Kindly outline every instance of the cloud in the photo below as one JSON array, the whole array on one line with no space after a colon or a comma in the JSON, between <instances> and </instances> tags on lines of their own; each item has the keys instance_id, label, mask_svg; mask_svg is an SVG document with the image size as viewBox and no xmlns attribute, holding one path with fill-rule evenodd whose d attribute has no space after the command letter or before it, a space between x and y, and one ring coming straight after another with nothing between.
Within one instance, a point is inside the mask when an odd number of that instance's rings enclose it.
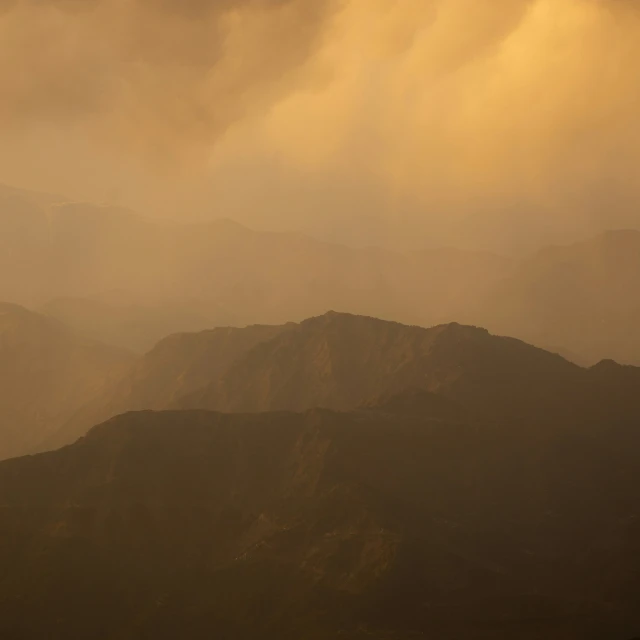
<instances>
[{"instance_id":1,"label":"cloud","mask_svg":"<svg viewBox=\"0 0 640 640\"><path fill-rule=\"evenodd\" d=\"M87 124L93 133L101 134L105 142L114 142L152 158L163 153L175 154L194 147L207 147L232 122L266 106L302 79L295 76L318 44L329 1L275 0L19 0L5 4L0 20L0 124L9 129L47 121L60 126Z\"/></svg>"},{"instance_id":2,"label":"cloud","mask_svg":"<svg viewBox=\"0 0 640 640\"><path fill-rule=\"evenodd\" d=\"M475 229L478 217L497 228L580 228L637 223L640 200L640 10L634 0L398 0L182 0L14 0L0 15L0 127L13 134L47 124L60 130L75 129L75 136L152 168L198 166L213 180L232 166L245 181L277 171L283 180L321 182L323 190L336 193L359 188L389 195L392 210L411 202L425 229ZM265 215L275 207L263 201ZM281 215L302 216L299 210Z\"/></svg>"},{"instance_id":3,"label":"cloud","mask_svg":"<svg viewBox=\"0 0 640 640\"><path fill-rule=\"evenodd\" d=\"M333 162L355 139L359 145L364 139L375 140L376 154L367 149L358 160L407 188L422 189L427 184L446 193L457 185L504 192L540 187L541 181L554 180L548 169L565 166L564 177L595 169L607 174L616 150L635 155L638 150L640 81L640 21L632 3L579 0L543 0L482 3L475 0L442 0L438 3L395 2L391 11L411 16L412 29L401 23L396 28L404 35L396 40L405 43L394 56L370 56L355 37L369 10L369 3L353 1L334 39L328 39L327 53L341 70L334 83L317 93L297 93L279 103L271 120L273 141L283 140L283 148L300 161ZM379 24L370 25L363 39L371 44L381 42L379 31L389 24L386 13L379 11ZM409 10L420 3L425 10L422 22ZM311 139L300 148L295 142L306 130ZM385 34L389 43L398 32L392 29Z\"/></svg>"}]
</instances>

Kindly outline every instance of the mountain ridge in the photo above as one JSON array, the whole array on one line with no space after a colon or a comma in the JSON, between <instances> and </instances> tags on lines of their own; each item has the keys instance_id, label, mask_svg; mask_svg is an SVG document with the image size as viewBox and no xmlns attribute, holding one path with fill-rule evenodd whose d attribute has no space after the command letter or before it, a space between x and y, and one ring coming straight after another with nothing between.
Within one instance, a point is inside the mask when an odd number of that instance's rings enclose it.
<instances>
[{"instance_id":1,"label":"mountain ridge","mask_svg":"<svg viewBox=\"0 0 640 640\"><path fill-rule=\"evenodd\" d=\"M39 309L55 299L66 298L90 300L111 291L123 290L141 306L166 308L170 317L185 316L196 324L179 323L175 329L207 329L213 324L281 324L317 315L330 307L427 327L452 321L487 327L493 333L512 335L540 347L553 346L581 363L592 364L607 357L631 364L640 362L640 306L635 302L640 268L640 232L631 230L608 231L580 243L544 248L534 253L513 258L449 248L404 252L381 247L359 248L319 240L305 234L256 231L226 220L195 223L149 219L122 208L84 203L53 202L17 191L0 190L0 297ZM95 330L95 321L70 307L62 311L69 321L88 331ZM129 345L132 338L126 324L111 329L112 340ZM153 330L153 314L136 317ZM145 348L144 336L137 335L136 341Z\"/></svg>"},{"instance_id":2,"label":"mountain ridge","mask_svg":"<svg viewBox=\"0 0 640 640\"><path fill-rule=\"evenodd\" d=\"M490 421L509 421L517 425L534 425L545 420L545 412L561 413L567 421L594 420L607 412L614 416L639 409L634 388L640 385L640 369L612 365L612 375L602 375L602 365L588 370L520 340L491 335L487 330L453 323L427 329L334 311L296 324L225 329L173 336L163 341L133 366L129 373L93 403L85 407L45 444L51 449L79 438L93 425L128 410L204 409L228 412L299 411L320 407L336 410L354 410L369 405L376 398L401 394L410 390L431 393L460 406L466 412Z\"/></svg>"},{"instance_id":3,"label":"mountain ridge","mask_svg":"<svg viewBox=\"0 0 640 640\"><path fill-rule=\"evenodd\" d=\"M203 638L367 638L400 640L427 635L448 640L469 636L505 640L515 635L533 640L605 640L613 635L631 637L640 624L633 576L640 556L634 512L640 484L635 456L640 436L634 424L571 426L558 432L554 422L533 431L434 418L422 409L416 413L314 409L303 413L224 414L204 411L128 413L94 428L86 437L58 451L0 462L0 560L6 568L0 583L0 630L9 637L37 637L45 630L53 640L109 637Z\"/></svg>"}]
</instances>

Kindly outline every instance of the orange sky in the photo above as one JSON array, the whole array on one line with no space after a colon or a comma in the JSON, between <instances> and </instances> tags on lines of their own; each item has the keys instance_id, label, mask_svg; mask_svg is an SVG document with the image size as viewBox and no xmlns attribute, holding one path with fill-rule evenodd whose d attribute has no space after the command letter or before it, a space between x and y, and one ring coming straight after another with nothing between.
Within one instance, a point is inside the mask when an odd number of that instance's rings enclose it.
<instances>
[{"instance_id":1,"label":"orange sky","mask_svg":"<svg viewBox=\"0 0 640 640\"><path fill-rule=\"evenodd\" d=\"M261 227L334 230L337 238L374 220L378 228L405 226L446 242L502 246L525 238L565 238L612 226L640 226L640 11L632 0L316 0L17 0L0 2L0 181L66 193L76 198L113 200L161 215L231 215Z\"/></svg>"}]
</instances>

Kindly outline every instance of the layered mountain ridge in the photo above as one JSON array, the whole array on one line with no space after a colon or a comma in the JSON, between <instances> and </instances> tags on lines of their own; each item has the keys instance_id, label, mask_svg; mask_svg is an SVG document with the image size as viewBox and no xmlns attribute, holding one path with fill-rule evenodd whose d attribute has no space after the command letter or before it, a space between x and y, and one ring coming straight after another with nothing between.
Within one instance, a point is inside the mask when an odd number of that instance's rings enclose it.
<instances>
[{"instance_id":1,"label":"layered mountain ridge","mask_svg":"<svg viewBox=\"0 0 640 640\"><path fill-rule=\"evenodd\" d=\"M61 449L0 462L0 633L3 637L106 640L168 638L402 640L419 637L550 640L603 640L634 637L640 627L638 515L640 473L635 454L640 444L640 369L605 360L588 369L520 341L455 323L425 328L333 311L298 323L229 328L169 336L141 358L90 341L49 318L7 304L0 308L0 366L9 367L3 379L20 406L45 406L46 394L35 403L33 363L47 363L47 382L60 398L59 384L93 400L58 412L68 419L53 432L39 425L33 442L20 442L23 453L69 444ZM88 358L91 363L116 362L120 369L107 381L112 369L63 368ZM16 411L6 417L22 437L32 433L25 417Z\"/></svg>"},{"instance_id":2,"label":"layered mountain ridge","mask_svg":"<svg viewBox=\"0 0 640 640\"><path fill-rule=\"evenodd\" d=\"M317 409L302 413L223 414L200 411L127 413L93 429L84 439L58 451L0 463L0 631L5 637L96 638L298 638L403 639L416 637L554 640L600 640L632 637L640 625L636 574L639 570L637 421L559 427L552 420L534 430L448 418L414 392L411 405L392 403L348 413Z\"/></svg>"},{"instance_id":3,"label":"layered mountain ridge","mask_svg":"<svg viewBox=\"0 0 640 640\"><path fill-rule=\"evenodd\" d=\"M419 389L459 404L479 419L509 421L515 426L542 422L550 418L576 421L628 415L640 409L636 389L640 382L640 370L609 363L586 370L558 356L513 339L494 336L483 329L453 324L428 329L342 313L333 312L295 324L226 329L170 337L137 362L130 372L77 415L46 444L51 448L74 441L95 424L124 411L146 409L204 409L228 412L302 411L316 407L348 411L370 404L373 399ZM601 375L602 367L611 367L612 375Z\"/></svg>"},{"instance_id":4,"label":"layered mountain ridge","mask_svg":"<svg viewBox=\"0 0 640 640\"><path fill-rule=\"evenodd\" d=\"M485 252L444 248L405 252L376 247L357 248L321 241L301 234L259 232L225 219L199 223L180 223L147 218L118 207L64 201L61 197L27 192L0 186L0 298L42 310L90 337L143 353L167 333L203 330L224 325L279 324L318 315L331 308L423 326L456 322L485 327L495 333L514 336L537 346L558 351L579 364L590 365L608 357L627 364L640 364L640 313L636 293L640 287L640 232L632 230L609 231L576 244L543 248L533 254L510 259Z\"/></svg>"},{"instance_id":5,"label":"layered mountain ridge","mask_svg":"<svg viewBox=\"0 0 640 640\"><path fill-rule=\"evenodd\" d=\"M258 232L228 220L184 224L150 219L120 208L69 202L42 203L26 197L20 199L13 189L8 196L0 187L0 265L10 271L0 271L0 295L34 308L47 308L61 319L84 325L89 332L102 329L92 316L86 317L88 303L116 291L124 291L142 307L174 308L176 316L190 309L204 317L203 330L230 317L237 324L281 323L323 313L330 308L344 308L353 312L424 323L450 319L453 308L465 298L475 296L509 261L490 254L468 252L462 259L458 251L442 250L408 254L377 248L356 249L317 240L301 234ZM420 296L429 296L431 303L426 307L415 308ZM432 274L446 271L450 274L446 284Z\"/></svg>"}]
</instances>

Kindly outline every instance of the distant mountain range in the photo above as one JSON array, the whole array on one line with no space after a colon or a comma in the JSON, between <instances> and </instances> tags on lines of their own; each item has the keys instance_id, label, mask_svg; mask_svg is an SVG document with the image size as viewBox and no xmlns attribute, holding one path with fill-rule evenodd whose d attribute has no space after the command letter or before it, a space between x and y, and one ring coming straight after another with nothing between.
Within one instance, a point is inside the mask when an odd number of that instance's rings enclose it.
<instances>
[{"instance_id":1,"label":"distant mountain range","mask_svg":"<svg viewBox=\"0 0 640 640\"><path fill-rule=\"evenodd\" d=\"M463 254L445 251L408 255L377 249L355 249L323 242L298 234L255 232L228 220L183 225L153 221L122 209L78 203L42 204L0 191L0 264L11 270L0 277L0 296L36 308L55 298L89 298L122 291L138 305L173 303L182 307L195 299L201 310L219 314L222 307L242 323L276 323L297 320L335 308L381 316L402 314L418 320L424 313L424 306L415 302L428 295L433 318L447 312L453 301L471 293L485 280L501 269L505 260L489 254ZM424 274L447 271L447 281Z\"/></svg>"},{"instance_id":2,"label":"distant mountain range","mask_svg":"<svg viewBox=\"0 0 640 640\"><path fill-rule=\"evenodd\" d=\"M143 352L169 333L203 330L224 325L276 324L300 320L332 309L425 326L453 322L476 325L550 349L588 366L608 357L628 364L640 363L640 268L640 231L617 231L571 246L545 248L532 256L511 260L487 253L446 249L404 253L378 248L354 248L320 241L300 234L257 232L225 219L196 225L155 221L116 207L66 202L63 198L0 187L0 299L21 304L61 320L91 338Z\"/></svg>"},{"instance_id":3,"label":"distant mountain range","mask_svg":"<svg viewBox=\"0 0 640 640\"><path fill-rule=\"evenodd\" d=\"M640 363L640 282L640 231L618 231L605 233L596 238L570 246L550 247L521 262L511 274L494 287L479 309L473 313L476 321L494 331L516 336L538 345L562 347L583 361L593 362L607 357L625 363Z\"/></svg>"}]
</instances>

